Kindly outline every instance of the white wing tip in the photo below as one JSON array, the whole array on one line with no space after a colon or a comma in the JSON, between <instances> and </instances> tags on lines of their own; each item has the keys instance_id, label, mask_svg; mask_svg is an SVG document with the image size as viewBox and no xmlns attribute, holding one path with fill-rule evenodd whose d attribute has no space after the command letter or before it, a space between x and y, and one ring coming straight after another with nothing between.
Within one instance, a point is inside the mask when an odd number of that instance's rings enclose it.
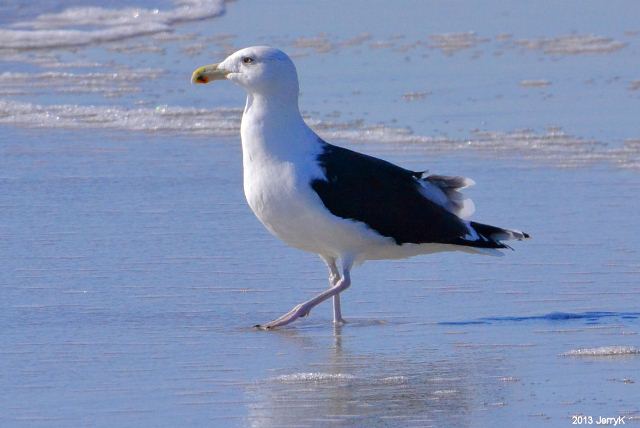
<instances>
[{"instance_id":1,"label":"white wing tip","mask_svg":"<svg viewBox=\"0 0 640 428\"><path fill-rule=\"evenodd\" d=\"M476 185L476 183L473 179L465 177L464 179L464 183L462 187L460 187L460 189L464 189Z\"/></svg>"}]
</instances>

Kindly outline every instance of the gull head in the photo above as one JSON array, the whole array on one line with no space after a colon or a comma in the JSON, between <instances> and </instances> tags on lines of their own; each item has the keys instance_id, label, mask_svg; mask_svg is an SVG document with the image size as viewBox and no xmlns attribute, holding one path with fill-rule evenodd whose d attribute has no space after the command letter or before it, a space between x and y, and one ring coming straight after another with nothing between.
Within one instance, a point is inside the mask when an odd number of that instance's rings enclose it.
<instances>
[{"instance_id":1,"label":"gull head","mask_svg":"<svg viewBox=\"0 0 640 428\"><path fill-rule=\"evenodd\" d=\"M193 72L191 82L195 84L205 84L217 80L228 80L244 88L248 93L264 95L277 94L285 94L298 96L299 89L297 73L295 66L291 60L285 53L278 49L266 46L254 46L242 49L230 55L221 62L200 67Z\"/></svg>"}]
</instances>

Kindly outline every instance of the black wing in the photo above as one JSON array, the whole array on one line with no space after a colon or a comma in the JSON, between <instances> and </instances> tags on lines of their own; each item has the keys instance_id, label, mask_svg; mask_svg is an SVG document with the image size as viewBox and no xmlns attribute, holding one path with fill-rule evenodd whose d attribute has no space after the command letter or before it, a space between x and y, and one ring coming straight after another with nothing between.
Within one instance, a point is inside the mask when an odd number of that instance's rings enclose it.
<instances>
[{"instance_id":1,"label":"black wing","mask_svg":"<svg viewBox=\"0 0 640 428\"><path fill-rule=\"evenodd\" d=\"M324 151L318 156L318 160L326 175L326 180L318 179L314 180L311 185L331 213L342 218L356 220L366 224L381 235L393 238L398 245L406 243L440 243L493 248L505 248L504 244L486 238L472 241L462 238L469 235L469 229L461 219L438 204L430 200L420 193L418 180L422 178L422 173L407 170L386 161L323 142Z\"/></svg>"}]
</instances>

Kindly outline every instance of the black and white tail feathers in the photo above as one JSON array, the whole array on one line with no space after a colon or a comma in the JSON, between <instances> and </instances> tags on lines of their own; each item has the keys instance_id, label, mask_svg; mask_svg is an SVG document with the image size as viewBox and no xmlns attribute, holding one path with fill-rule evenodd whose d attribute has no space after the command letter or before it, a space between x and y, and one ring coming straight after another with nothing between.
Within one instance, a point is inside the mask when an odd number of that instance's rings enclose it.
<instances>
[{"instance_id":1,"label":"black and white tail feathers","mask_svg":"<svg viewBox=\"0 0 640 428\"><path fill-rule=\"evenodd\" d=\"M422 185L421 189L424 196L444 207L448 211L456 215L461 218L468 218L475 210L475 206L472 200L463 195L462 190L475 184L473 180L465 177L457 176L432 175L424 176L425 171L416 176Z\"/></svg>"},{"instance_id":2,"label":"black and white tail feathers","mask_svg":"<svg viewBox=\"0 0 640 428\"><path fill-rule=\"evenodd\" d=\"M460 191L475 184L473 180L459 176L429 175L425 177L423 172L421 176L417 177L422 182L424 195L438 203L451 212L462 218L467 218L474 212L475 207L471 199L465 197ZM470 221L467 224L471 233L463 241L463 245L480 248L512 248L500 241L509 240L522 240L531 237L526 233L516 230L506 229Z\"/></svg>"},{"instance_id":3,"label":"black and white tail feathers","mask_svg":"<svg viewBox=\"0 0 640 428\"><path fill-rule=\"evenodd\" d=\"M469 241L468 245L476 247L495 248L512 248L508 245L503 243L504 240L522 240L530 238L530 235L521 231L510 229L506 229L494 226L471 221L468 226L478 235L479 239Z\"/></svg>"},{"instance_id":4,"label":"black and white tail feathers","mask_svg":"<svg viewBox=\"0 0 640 428\"><path fill-rule=\"evenodd\" d=\"M514 239L524 239L529 236L521 232L473 222L467 219L474 211L474 203L462 194L463 189L474 184L473 180L458 176L430 175L425 172L410 171L383 160L319 141L323 149L316 159L325 176L312 180L310 185L325 206L334 216L364 223L368 228L382 236L392 238L397 245L410 244L447 244L461 246L460 250L495 254L499 251L483 251L508 248L501 240Z\"/></svg>"},{"instance_id":5,"label":"black and white tail feathers","mask_svg":"<svg viewBox=\"0 0 640 428\"><path fill-rule=\"evenodd\" d=\"M526 233L517 230L505 229L485 224L474 222L470 222L470 226L480 235L491 239L499 241L504 240L521 240L525 239L530 238L530 235Z\"/></svg>"}]
</instances>

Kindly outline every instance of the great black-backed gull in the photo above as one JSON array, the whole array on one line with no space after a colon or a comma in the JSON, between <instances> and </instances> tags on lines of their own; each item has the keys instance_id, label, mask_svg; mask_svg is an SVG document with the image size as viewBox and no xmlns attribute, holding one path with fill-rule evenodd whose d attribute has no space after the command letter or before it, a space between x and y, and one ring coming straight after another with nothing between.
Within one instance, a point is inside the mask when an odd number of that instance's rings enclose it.
<instances>
[{"instance_id":1,"label":"great black-backed gull","mask_svg":"<svg viewBox=\"0 0 640 428\"><path fill-rule=\"evenodd\" d=\"M351 285L350 271L354 265L374 259L397 259L443 251L461 251L473 253L499 253L498 249L510 248L501 240L529 238L529 234L465 220L474 210L473 203L461 195L460 190L472 184L473 180L455 176L430 175L405 169L383 160L326 143L303 120L298 106L299 86L296 68L290 58L280 50L265 46L254 46L237 51L220 63L199 67L192 75L192 83L208 83L215 80L230 80L246 90L247 98L241 124L245 197L253 212L270 232L293 247L318 254L329 268L329 288L311 299L296 306L281 317L257 327L270 329L283 326L309 314L313 307L333 297L333 323L343 323L340 306L340 294Z\"/></svg>"}]
</instances>

